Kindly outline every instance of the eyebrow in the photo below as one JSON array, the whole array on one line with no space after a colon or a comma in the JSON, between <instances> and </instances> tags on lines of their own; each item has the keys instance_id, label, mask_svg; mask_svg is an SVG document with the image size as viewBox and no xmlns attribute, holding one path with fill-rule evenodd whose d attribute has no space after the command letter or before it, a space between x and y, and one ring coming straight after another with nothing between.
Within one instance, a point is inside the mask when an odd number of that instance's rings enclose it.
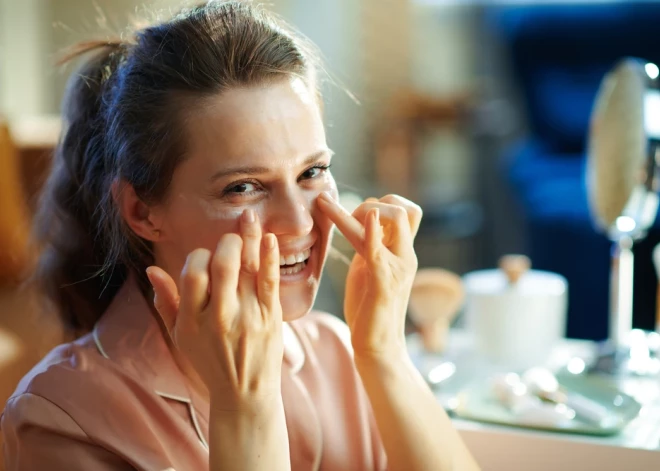
<instances>
[{"instance_id":1,"label":"eyebrow","mask_svg":"<svg viewBox=\"0 0 660 471\"><path fill-rule=\"evenodd\" d=\"M210 181L213 182L219 179L230 176L263 174L269 172L272 168L261 166L243 166L241 167L237 167L221 170L215 173L210 177ZM306 166L316 162L324 156L333 156L334 152L329 149L325 149L308 156L301 164L301 166Z\"/></svg>"}]
</instances>

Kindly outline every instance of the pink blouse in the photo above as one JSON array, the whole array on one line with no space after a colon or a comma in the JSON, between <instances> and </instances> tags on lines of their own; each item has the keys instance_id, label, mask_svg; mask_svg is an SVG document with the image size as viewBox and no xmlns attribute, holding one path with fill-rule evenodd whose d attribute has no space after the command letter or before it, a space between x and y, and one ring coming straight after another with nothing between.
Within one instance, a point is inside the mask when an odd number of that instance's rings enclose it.
<instances>
[{"instance_id":1,"label":"pink blouse","mask_svg":"<svg viewBox=\"0 0 660 471\"><path fill-rule=\"evenodd\" d=\"M72 343L58 346L25 376L6 405L1 422L7 471L30 470L114 470L183 471L208 469L208 429L209 403L195 392L177 366L167 346L158 323L134 281L128 281L121 289L93 332ZM369 402L353 363L346 325L328 314L313 313L286 325L282 391L288 431L292 471L381 470L386 469L386 459Z\"/></svg>"}]
</instances>

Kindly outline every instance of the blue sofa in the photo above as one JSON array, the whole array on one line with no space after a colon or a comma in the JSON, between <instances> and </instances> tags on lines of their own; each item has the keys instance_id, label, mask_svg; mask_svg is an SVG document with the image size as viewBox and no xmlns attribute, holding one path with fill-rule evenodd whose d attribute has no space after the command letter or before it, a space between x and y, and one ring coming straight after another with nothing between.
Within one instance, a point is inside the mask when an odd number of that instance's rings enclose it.
<instances>
[{"instance_id":1,"label":"blue sofa","mask_svg":"<svg viewBox=\"0 0 660 471\"><path fill-rule=\"evenodd\" d=\"M610 242L594 229L588 212L585 182L585 157L588 123L596 92L603 77L622 56L635 56L660 63L660 4L648 2L607 2L599 4L568 4L489 7L486 13L486 24L504 45L512 74L523 99L528 127L527 135L507 149L503 160L507 177L523 210L528 232L528 252L536 268L554 271L564 275L569 281L569 309L566 334L570 337L600 340L607 336ZM636 246L635 295L634 315L636 327L654 328L655 297L657 282L651 260L651 250L660 240L660 233L654 229L646 240Z\"/></svg>"}]
</instances>

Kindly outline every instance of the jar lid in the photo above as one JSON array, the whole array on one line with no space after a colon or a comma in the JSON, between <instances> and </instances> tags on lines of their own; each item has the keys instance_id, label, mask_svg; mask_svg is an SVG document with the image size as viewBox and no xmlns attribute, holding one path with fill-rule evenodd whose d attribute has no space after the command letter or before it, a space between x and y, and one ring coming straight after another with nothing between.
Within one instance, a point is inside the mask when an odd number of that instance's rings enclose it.
<instances>
[{"instance_id":1,"label":"jar lid","mask_svg":"<svg viewBox=\"0 0 660 471\"><path fill-rule=\"evenodd\" d=\"M567 282L565 278L558 274L550 272L537 270L529 270L522 274L515 283L511 283L509 277L500 269L490 269L477 271L466 274L463 278L465 288L468 295L473 294L478 294L497 295L514 292L515 294L523 296L535 296L542 295L559 296L566 292Z\"/></svg>"}]
</instances>

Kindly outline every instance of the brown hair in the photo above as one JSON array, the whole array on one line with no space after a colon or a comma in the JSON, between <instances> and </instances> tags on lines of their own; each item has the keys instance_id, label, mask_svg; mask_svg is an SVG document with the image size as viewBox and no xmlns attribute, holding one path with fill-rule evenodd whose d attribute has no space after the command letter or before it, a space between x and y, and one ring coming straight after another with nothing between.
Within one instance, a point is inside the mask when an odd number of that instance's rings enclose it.
<instances>
[{"instance_id":1,"label":"brown hair","mask_svg":"<svg viewBox=\"0 0 660 471\"><path fill-rule=\"evenodd\" d=\"M292 75L303 78L309 86L316 87L317 57L308 43L285 28L282 22L257 7L238 1L214 1L182 11L169 21L138 30L133 41L104 41L83 43L74 48L68 59L91 51L96 54L70 79L63 107L64 128L54 158L54 167L44 190L35 225L37 241L43 249L36 280L55 304L66 327L76 332L88 331L99 318L132 269L145 284L144 269L154 262L151 244L131 231L120 216L111 192L112 183L122 180L132 185L140 199L147 203L159 202L165 197L174 171L185 153L181 114L199 100L233 87L258 85Z\"/></svg>"}]
</instances>

